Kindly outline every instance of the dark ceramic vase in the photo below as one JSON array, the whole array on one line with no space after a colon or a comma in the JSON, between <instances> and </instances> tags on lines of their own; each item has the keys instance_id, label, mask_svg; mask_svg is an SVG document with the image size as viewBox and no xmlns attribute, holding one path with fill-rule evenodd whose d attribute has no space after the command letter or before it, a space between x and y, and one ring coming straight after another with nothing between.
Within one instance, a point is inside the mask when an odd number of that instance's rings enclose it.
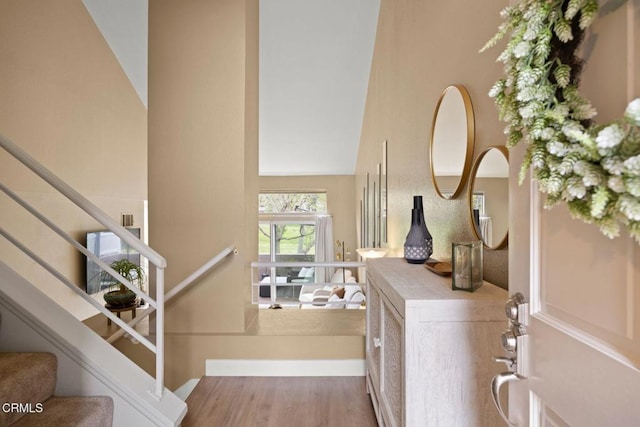
<instances>
[{"instance_id":1,"label":"dark ceramic vase","mask_svg":"<svg viewBox=\"0 0 640 427\"><path fill-rule=\"evenodd\" d=\"M414 196L414 207L412 210L412 217L411 226L406 238L404 246L405 259L410 263L419 264L426 262L433 252L433 246L432 237L429 232L424 219L424 215L422 205L422 196Z\"/></svg>"}]
</instances>

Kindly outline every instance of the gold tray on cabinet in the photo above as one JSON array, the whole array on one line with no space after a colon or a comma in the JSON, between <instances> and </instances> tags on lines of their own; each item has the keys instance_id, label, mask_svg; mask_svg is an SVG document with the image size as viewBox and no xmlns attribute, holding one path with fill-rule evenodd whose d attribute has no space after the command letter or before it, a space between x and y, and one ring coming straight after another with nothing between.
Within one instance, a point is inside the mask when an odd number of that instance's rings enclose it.
<instances>
[{"instance_id":1,"label":"gold tray on cabinet","mask_svg":"<svg viewBox=\"0 0 640 427\"><path fill-rule=\"evenodd\" d=\"M450 262L443 262L431 259L425 263L425 267L430 271L436 274L443 276L451 276L452 272L452 267Z\"/></svg>"}]
</instances>

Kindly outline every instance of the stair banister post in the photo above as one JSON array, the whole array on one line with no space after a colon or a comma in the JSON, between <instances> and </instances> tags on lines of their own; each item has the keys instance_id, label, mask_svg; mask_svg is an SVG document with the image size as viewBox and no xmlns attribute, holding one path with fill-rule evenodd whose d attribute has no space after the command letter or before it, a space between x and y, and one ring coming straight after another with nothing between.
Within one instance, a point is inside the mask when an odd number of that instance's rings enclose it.
<instances>
[{"instance_id":1,"label":"stair banister post","mask_svg":"<svg viewBox=\"0 0 640 427\"><path fill-rule=\"evenodd\" d=\"M156 266L156 301L157 305L156 310L156 387L155 394L158 399L162 399L164 388L164 305L164 268Z\"/></svg>"}]
</instances>

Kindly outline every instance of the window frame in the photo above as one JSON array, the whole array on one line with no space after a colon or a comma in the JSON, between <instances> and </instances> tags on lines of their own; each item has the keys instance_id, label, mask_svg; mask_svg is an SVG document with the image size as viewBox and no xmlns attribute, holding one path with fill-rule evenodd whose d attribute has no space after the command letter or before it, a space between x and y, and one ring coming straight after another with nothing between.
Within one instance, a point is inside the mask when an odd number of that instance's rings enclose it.
<instances>
[{"instance_id":1,"label":"window frame","mask_svg":"<svg viewBox=\"0 0 640 427\"><path fill-rule=\"evenodd\" d=\"M304 212L306 213L259 213L258 227L264 224L269 224L269 229L272 237L275 235L275 227L278 225L309 225L314 226L314 260L315 258L315 251L317 248L317 231L315 227L317 227L317 215L324 215L324 213L313 214ZM269 240L270 247L269 252L269 262L277 262L276 255L276 243L275 239L271 238ZM269 276L275 278L277 277L277 267L271 267L270 269ZM262 255L258 250L258 256Z\"/></svg>"}]
</instances>

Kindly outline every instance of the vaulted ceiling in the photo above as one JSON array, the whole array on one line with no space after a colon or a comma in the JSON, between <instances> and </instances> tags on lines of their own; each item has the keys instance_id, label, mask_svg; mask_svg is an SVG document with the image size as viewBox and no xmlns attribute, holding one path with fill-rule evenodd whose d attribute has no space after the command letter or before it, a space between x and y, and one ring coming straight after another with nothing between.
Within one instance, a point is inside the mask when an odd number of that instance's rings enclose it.
<instances>
[{"instance_id":1,"label":"vaulted ceiling","mask_svg":"<svg viewBox=\"0 0 640 427\"><path fill-rule=\"evenodd\" d=\"M260 150L259 175L331 175L354 174L373 51L380 0L260 0L260 53L259 132ZM145 106L147 105L147 56L148 0L82 0L107 41Z\"/></svg>"},{"instance_id":2,"label":"vaulted ceiling","mask_svg":"<svg viewBox=\"0 0 640 427\"><path fill-rule=\"evenodd\" d=\"M147 65L148 29L148 0L82 0L87 9L128 77L145 107L147 106L147 81L148 69Z\"/></svg>"},{"instance_id":3,"label":"vaulted ceiling","mask_svg":"<svg viewBox=\"0 0 640 427\"><path fill-rule=\"evenodd\" d=\"M260 175L301 175L354 174L375 38L379 4L378 0L261 0L260 7Z\"/></svg>"}]
</instances>

